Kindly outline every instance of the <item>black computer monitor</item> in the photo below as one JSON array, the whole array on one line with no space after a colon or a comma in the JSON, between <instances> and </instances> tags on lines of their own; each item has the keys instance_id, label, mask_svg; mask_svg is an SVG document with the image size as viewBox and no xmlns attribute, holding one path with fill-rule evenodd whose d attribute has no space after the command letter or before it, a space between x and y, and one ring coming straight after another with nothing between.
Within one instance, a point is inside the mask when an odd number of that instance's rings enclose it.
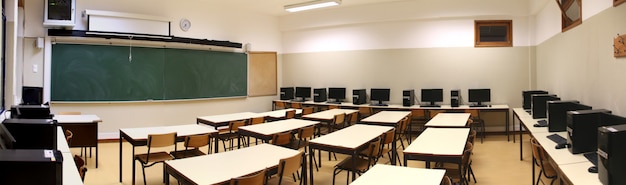
<instances>
[{"instance_id":1,"label":"black computer monitor","mask_svg":"<svg viewBox=\"0 0 626 185\"><path fill-rule=\"evenodd\" d=\"M424 102L429 102L429 104L427 105L421 105L424 106L439 106L435 104L437 103L435 102L443 102L443 89L421 89L421 101Z\"/></svg>"},{"instance_id":2,"label":"black computer monitor","mask_svg":"<svg viewBox=\"0 0 626 185\"><path fill-rule=\"evenodd\" d=\"M473 105L469 105L473 107L477 107L486 106L481 103L486 102L490 102L490 89L468 89L468 101L470 102L474 102L477 104Z\"/></svg>"},{"instance_id":3,"label":"black computer monitor","mask_svg":"<svg viewBox=\"0 0 626 185\"><path fill-rule=\"evenodd\" d=\"M346 96L346 88L342 88L330 87L328 89L328 98L333 100L334 103L338 103L342 102L343 98L344 100Z\"/></svg>"},{"instance_id":4,"label":"black computer monitor","mask_svg":"<svg viewBox=\"0 0 626 185\"><path fill-rule=\"evenodd\" d=\"M296 91L295 94L296 101L305 101L311 97L311 87L296 87L295 90Z\"/></svg>"},{"instance_id":5,"label":"black computer monitor","mask_svg":"<svg viewBox=\"0 0 626 185\"><path fill-rule=\"evenodd\" d=\"M280 90L280 100L290 100L294 99L294 87L281 87Z\"/></svg>"},{"instance_id":6,"label":"black computer monitor","mask_svg":"<svg viewBox=\"0 0 626 185\"><path fill-rule=\"evenodd\" d=\"M41 87L37 87L23 86L22 89L22 104L27 105L39 105L43 104L43 88Z\"/></svg>"},{"instance_id":7,"label":"black computer monitor","mask_svg":"<svg viewBox=\"0 0 626 185\"><path fill-rule=\"evenodd\" d=\"M533 94L548 94L548 91L538 90L530 90L528 91L524 91L522 92L523 96L523 109L531 109L532 101L531 97L532 97Z\"/></svg>"},{"instance_id":8,"label":"black computer monitor","mask_svg":"<svg viewBox=\"0 0 626 185\"><path fill-rule=\"evenodd\" d=\"M382 103L385 101L389 101L390 97L390 89L378 88L372 88L370 91L370 99L372 102L372 104L380 106L384 106L386 105ZM374 103L374 101L378 101L378 104Z\"/></svg>"},{"instance_id":9,"label":"black computer monitor","mask_svg":"<svg viewBox=\"0 0 626 185\"><path fill-rule=\"evenodd\" d=\"M4 125L5 124L0 124L0 149L13 149L13 145L14 145L16 141L14 137L12 135L7 129Z\"/></svg>"}]
</instances>

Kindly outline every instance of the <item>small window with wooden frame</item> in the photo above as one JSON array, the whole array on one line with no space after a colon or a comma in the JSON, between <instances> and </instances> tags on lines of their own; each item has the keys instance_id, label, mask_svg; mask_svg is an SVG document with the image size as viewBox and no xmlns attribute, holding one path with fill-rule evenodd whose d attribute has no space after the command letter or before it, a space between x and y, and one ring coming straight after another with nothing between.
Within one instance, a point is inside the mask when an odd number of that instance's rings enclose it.
<instances>
[{"instance_id":1,"label":"small window with wooden frame","mask_svg":"<svg viewBox=\"0 0 626 185\"><path fill-rule=\"evenodd\" d=\"M582 0L555 0L561 11L562 25L562 32L564 32L577 26L581 24L582 24L582 6L581 4Z\"/></svg>"},{"instance_id":2,"label":"small window with wooden frame","mask_svg":"<svg viewBox=\"0 0 626 185\"><path fill-rule=\"evenodd\" d=\"M625 2L626 2L626 0L613 0L613 6L616 7L621 4Z\"/></svg>"},{"instance_id":3,"label":"small window with wooden frame","mask_svg":"<svg viewBox=\"0 0 626 185\"><path fill-rule=\"evenodd\" d=\"M512 20L475 20L475 47L512 47L513 43L512 36Z\"/></svg>"}]
</instances>

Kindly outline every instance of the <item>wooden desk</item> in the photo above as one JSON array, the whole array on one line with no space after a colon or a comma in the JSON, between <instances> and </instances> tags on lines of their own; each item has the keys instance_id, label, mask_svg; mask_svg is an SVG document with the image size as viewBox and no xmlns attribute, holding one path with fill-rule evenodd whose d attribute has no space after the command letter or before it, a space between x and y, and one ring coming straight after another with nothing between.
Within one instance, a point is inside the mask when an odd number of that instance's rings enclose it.
<instances>
[{"instance_id":1,"label":"wooden desk","mask_svg":"<svg viewBox=\"0 0 626 185\"><path fill-rule=\"evenodd\" d=\"M239 113L225 114L218 115L206 116L198 117L197 119L197 123L201 123L212 126L217 130L219 126L226 126L232 121L245 120L256 117L258 117L263 116L257 113L247 112L243 112Z\"/></svg>"},{"instance_id":2,"label":"wooden desk","mask_svg":"<svg viewBox=\"0 0 626 185\"><path fill-rule=\"evenodd\" d=\"M227 182L232 178L234 178L250 174L266 168L276 168L280 159L290 157L298 154L299 150L294 150L268 144L261 144L241 149L203 156L166 161L165 163L166 177L167 179L171 175L184 184L219 184ZM306 175L306 160L303 160L302 173ZM301 180L306 184L307 180L305 175L303 175L305 178ZM169 184L169 180L165 181Z\"/></svg>"},{"instance_id":3,"label":"wooden desk","mask_svg":"<svg viewBox=\"0 0 626 185\"><path fill-rule=\"evenodd\" d=\"M267 118L274 119L274 120L281 119L285 118L286 114L286 112L291 110L295 110L296 115L302 114L302 109L298 109L288 108L289 109L284 109L272 111L259 113L258 114Z\"/></svg>"},{"instance_id":4,"label":"wooden desk","mask_svg":"<svg viewBox=\"0 0 626 185\"><path fill-rule=\"evenodd\" d=\"M183 141L185 136L203 134L209 133L214 135L213 138L215 138L218 132L211 127L205 125L195 124L190 124L188 125L165 126L157 127L129 128L124 128L119 130L120 134L119 143L119 182L122 182L122 141L125 140L129 142L132 146L132 154L130 158L132 162L132 169L133 173L132 178L133 185L135 182L135 161L134 163L135 147L138 146L143 146L147 145L147 139L149 134L157 134L166 133L177 132L178 141ZM215 146L214 146L216 154L218 150L218 142L214 140Z\"/></svg>"},{"instance_id":5,"label":"wooden desk","mask_svg":"<svg viewBox=\"0 0 626 185\"><path fill-rule=\"evenodd\" d=\"M415 168L395 166L381 164L377 164L353 182L351 185L377 185L388 184L399 185L408 184L431 185L440 185L441 182L445 174L445 170L441 169L431 169Z\"/></svg>"},{"instance_id":6,"label":"wooden desk","mask_svg":"<svg viewBox=\"0 0 626 185\"><path fill-rule=\"evenodd\" d=\"M98 116L94 115L56 115L52 118L57 121L59 125L63 127L64 130L70 130L73 134L72 142L69 145L69 147L89 147L90 149L95 146L96 152L96 168L98 168L98 123L103 122ZM87 162L87 160L84 161Z\"/></svg>"},{"instance_id":7,"label":"wooden desk","mask_svg":"<svg viewBox=\"0 0 626 185\"><path fill-rule=\"evenodd\" d=\"M262 124L251 125L239 127L238 133L243 136L248 136L257 138L262 140L266 143L271 140L274 134L296 130L302 128L313 125L319 124L319 122L315 121L295 119L289 119L285 120L281 120Z\"/></svg>"},{"instance_id":8,"label":"wooden desk","mask_svg":"<svg viewBox=\"0 0 626 185\"><path fill-rule=\"evenodd\" d=\"M63 185L83 185L83 184L82 180L75 163L72 154L68 152L62 152L63 160L63 173L62 177Z\"/></svg>"},{"instance_id":9,"label":"wooden desk","mask_svg":"<svg viewBox=\"0 0 626 185\"><path fill-rule=\"evenodd\" d=\"M430 168L430 161L457 163L461 170L462 162L462 158L469 134L470 130L469 128L428 128L403 151L404 155L404 165L406 166L408 160L420 160L426 162L426 168ZM458 177L463 177L460 173Z\"/></svg>"},{"instance_id":10,"label":"wooden desk","mask_svg":"<svg viewBox=\"0 0 626 185\"><path fill-rule=\"evenodd\" d=\"M467 127L467 123L470 116L470 113L439 113L425 124L425 127L440 127L444 128L463 127Z\"/></svg>"},{"instance_id":11,"label":"wooden desk","mask_svg":"<svg viewBox=\"0 0 626 185\"><path fill-rule=\"evenodd\" d=\"M388 126L370 125L357 124L328 134L311 140L309 142L309 168L311 183L312 185L314 180L313 171L313 152L315 149L344 154L351 155L355 158L360 152L368 147L368 143L393 128ZM318 162L321 162L321 152L318 152ZM353 171L352 181L355 177L354 172Z\"/></svg>"},{"instance_id":12,"label":"wooden desk","mask_svg":"<svg viewBox=\"0 0 626 185\"><path fill-rule=\"evenodd\" d=\"M408 116L411 112L409 111L381 111L377 113L361 120L361 123L366 124L389 126L395 127L396 129L400 129L397 124L404 118ZM392 148L394 149L392 153L392 159L394 160L390 160L392 165L396 165L396 160L397 150L395 150L397 146L395 140L396 142L397 137L400 137L398 135L394 134L394 138L392 144Z\"/></svg>"}]
</instances>

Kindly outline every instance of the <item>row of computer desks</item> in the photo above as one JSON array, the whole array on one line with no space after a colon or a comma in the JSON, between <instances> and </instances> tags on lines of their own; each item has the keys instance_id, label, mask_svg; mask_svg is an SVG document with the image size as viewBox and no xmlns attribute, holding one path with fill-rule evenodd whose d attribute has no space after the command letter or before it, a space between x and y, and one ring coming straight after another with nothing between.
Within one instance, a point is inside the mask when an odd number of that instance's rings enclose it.
<instances>
[{"instance_id":1,"label":"row of computer desks","mask_svg":"<svg viewBox=\"0 0 626 185\"><path fill-rule=\"evenodd\" d=\"M625 184L626 154L626 124L626 118L612 114L606 109L591 109L591 107L581 106L578 101L562 101L555 99L551 101L543 100L540 105L545 107L531 110L520 108L513 108L514 123L519 120L520 154L520 160L523 160L523 129L536 140L547 156L549 163L557 172L557 180L565 184L583 184L587 185L600 184ZM540 177L535 176L535 164L537 160L533 154L533 185Z\"/></svg>"}]
</instances>

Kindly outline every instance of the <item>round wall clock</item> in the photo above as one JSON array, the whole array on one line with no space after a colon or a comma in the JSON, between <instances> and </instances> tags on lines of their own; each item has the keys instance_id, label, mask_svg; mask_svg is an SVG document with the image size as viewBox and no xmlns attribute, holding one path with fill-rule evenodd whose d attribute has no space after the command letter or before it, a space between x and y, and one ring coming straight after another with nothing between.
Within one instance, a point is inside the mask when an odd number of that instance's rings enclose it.
<instances>
[{"instance_id":1,"label":"round wall clock","mask_svg":"<svg viewBox=\"0 0 626 185\"><path fill-rule=\"evenodd\" d=\"M180 29L183 31L187 31L189 30L191 26L191 22L188 19L184 18L182 20L181 18L180 25Z\"/></svg>"}]
</instances>

